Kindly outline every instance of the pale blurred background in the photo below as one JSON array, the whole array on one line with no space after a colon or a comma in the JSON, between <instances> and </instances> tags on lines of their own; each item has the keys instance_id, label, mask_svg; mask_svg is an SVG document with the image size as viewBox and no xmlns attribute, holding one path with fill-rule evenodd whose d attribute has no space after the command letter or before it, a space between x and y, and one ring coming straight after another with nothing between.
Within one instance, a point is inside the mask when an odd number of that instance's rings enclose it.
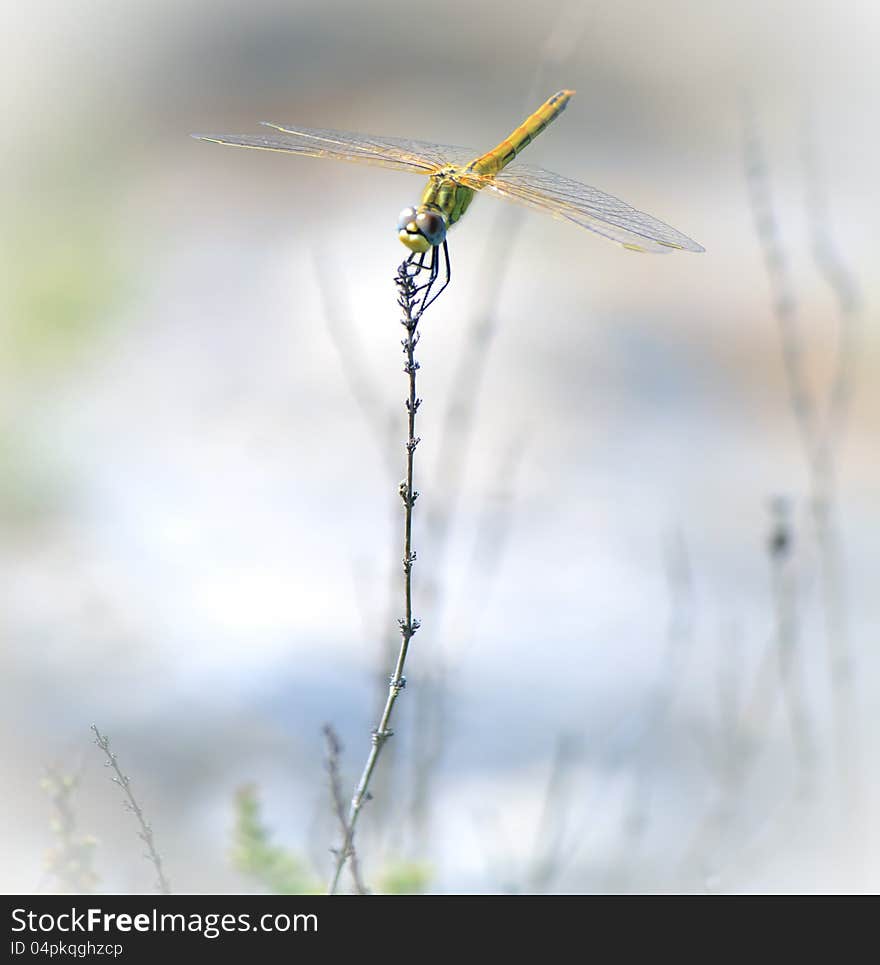
<instances>
[{"instance_id":1,"label":"pale blurred background","mask_svg":"<svg viewBox=\"0 0 880 965\"><path fill-rule=\"evenodd\" d=\"M573 227L480 197L450 239L455 280L422 322L415 592L421 618L387 760L360 829L364 874L375 889L445 891L877 891L880 880L877 743L880 354L876 327L879 7L864 0L532 2L203 2L9 2L0 7L4 128L0 279L0 706L2 714L2 890L25 893L75 887L45 862L93 835L85 859L100 891L149 891L153 875L88 728L107 732L150 819L175 891L262 891L267 882L234 865L235 790L253 784L274 843L301 864L304 887L322 887L339 834L330 809L321 726L332 721L342 740L346 794L366 756L400 604L399 569L405 385L391 275L404 254L394 231L398 210L418 199L423 183L404 173L217 147L189 139L190 131L258 131L260 119L429 139L487 150L559 87L578 90L565 115L528 150L527 159L600 187L669 222L707 247L704 255L637 256ZM834 434L836 554L817 549L810 513L810 476L789 397L773 294L750 205L744 158L745 125L757 131L799 315L801 360L809 392L823 411L836 368L840 303L812 255L811 222L818 215L861 297L843 317L857 363L845 379L851 402ZM48 766L79 779L63 821L41 781ZM852 672L829 673L829 642Z\"/></svg>"}]
</instances>

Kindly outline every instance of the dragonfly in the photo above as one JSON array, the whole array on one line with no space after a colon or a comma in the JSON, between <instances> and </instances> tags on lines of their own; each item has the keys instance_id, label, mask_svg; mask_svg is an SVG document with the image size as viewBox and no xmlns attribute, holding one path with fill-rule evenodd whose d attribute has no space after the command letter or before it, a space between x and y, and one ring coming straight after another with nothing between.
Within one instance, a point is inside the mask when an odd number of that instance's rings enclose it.
<instances>
[{"instance_id":1,"label":"dragonfly","mask_svg":"<svg viewBox=\"0 0 880 965\"><path fill-rule=\"evenodd\" d=\"M196 139L232 146L372 165L427 176L427 184L417 205L403 208L397 222L398 238L411 253L405 262L413 267L413 274L427 273L427 280L415 290L422 291L422 311L437 298L451 280L451 266L447 242L448 231L462 219L477 192L483 192L551 215L590 230L632 251L661 253L677 250L703 252L703 247L673 227L596 188L541 168L516 162L517 156L565 110L576 91L563 89L554 94L493 149L482 154L468 148L417 140L261 122L272 134L193 134ZM444 274L442 284L435 289L441 270L441 248Z\"/></svg>"}]
</instances>

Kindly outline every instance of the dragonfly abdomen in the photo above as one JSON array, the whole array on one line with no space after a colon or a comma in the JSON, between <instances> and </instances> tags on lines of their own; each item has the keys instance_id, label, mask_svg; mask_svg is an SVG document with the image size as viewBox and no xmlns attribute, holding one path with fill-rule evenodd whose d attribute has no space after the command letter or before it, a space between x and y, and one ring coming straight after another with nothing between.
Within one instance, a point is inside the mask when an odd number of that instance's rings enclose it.
<instances>
[{"instance_id":1,"label":"dragonfly abdomen","mask_svg":"<svg viewBox=\"0 0 880 965\"><path fill-rule=\"evenodd\" d=\"M571 90L562 90L553 95L506 138L492 150L472 161L465 170L484 175L497 174L523 150L554 120L563 112L575 92Z\"/></svg>"}]
</instances>

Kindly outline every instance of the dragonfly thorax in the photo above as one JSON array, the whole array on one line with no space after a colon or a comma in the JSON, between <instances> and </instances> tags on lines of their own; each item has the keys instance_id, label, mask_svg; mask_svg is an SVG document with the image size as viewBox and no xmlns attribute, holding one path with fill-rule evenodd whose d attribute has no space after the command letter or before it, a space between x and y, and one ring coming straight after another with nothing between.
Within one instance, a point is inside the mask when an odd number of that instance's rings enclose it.
<instances>
[{"instance_id":1,"label":"dragonfly thorax","mask_svg":"<svg viewBox=\"0 0 880 965\"><path fill-rule=\"evenodd\" d=\"M417 207L408 207L401 211L398 222L398 238L413 253L423 253L443 243L447 229L446 216L434 206L421 204Z\"/></svg>"}]
</instances>

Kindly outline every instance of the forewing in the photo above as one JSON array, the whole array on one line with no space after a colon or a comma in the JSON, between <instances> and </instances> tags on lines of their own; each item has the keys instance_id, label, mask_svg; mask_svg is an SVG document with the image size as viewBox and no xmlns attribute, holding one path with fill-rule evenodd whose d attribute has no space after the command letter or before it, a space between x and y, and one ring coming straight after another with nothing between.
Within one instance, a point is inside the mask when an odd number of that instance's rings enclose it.
<instances>
[{"instance_id":1,"label":"forewing","mask_svg":"<svg viewBox=\"0 0 880 965\"><path fill-rule=\"evenodd\" d=\"M477 178L471 186L575 223L634 250L662 253L675 249L702 252L703 247L669 225L600 190L541 168L515 162L494 177Z\"/></svg>"},{"instance_id":2,"label":"forewing","mask_svg":"<svg viewBox=\"0 0 880 965\"><path fill-rule=\"evenodd\" d=\"M401 138L374 136L357 133L324 129L290 128L268 122L263 123L276 133L262 135L252 134L193 134L198 139L234 146L342 160L428 175L445 165L473 158L476 152L469 149Z\"/></svg>"}]
</instances>

